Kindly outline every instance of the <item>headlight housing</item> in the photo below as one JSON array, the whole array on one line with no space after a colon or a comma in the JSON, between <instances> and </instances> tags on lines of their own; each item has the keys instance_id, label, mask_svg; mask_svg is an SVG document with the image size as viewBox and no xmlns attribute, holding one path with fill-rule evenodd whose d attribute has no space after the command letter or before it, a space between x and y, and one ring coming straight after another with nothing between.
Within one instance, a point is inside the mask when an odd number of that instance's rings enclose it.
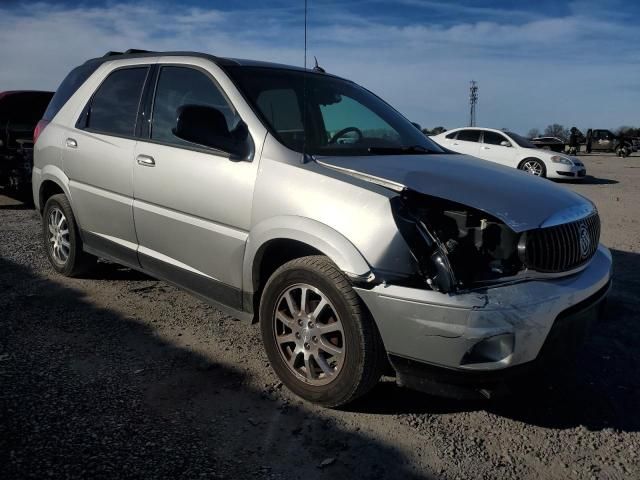
<instances>
[{"instance_id":1,"label":"headlight housing","mask_svg":"<svg viewBox=\"0 0 640 480\"><path fill-rule=\"evenodd\" d=\"M559 163L569 165L573 165L573 162L567 157L556 155L550 157L551 161L555 163Z\"/></svg>"},{"instance_id":2,"label":"headlight housing","mask_svg":"<svg viewBox=\"0 0 640 480\"><path fill-rule=\"evenodd\" d=\"M523 267L518 255L518 244L520 236L499 220L484 212L453 202L408 191L404 191L401 196L392 200L394 216L400 232L409 246L418 266L419 276L434 290L445 292L465 290L492 283L497 280L516 275Z\"/></svg>"}]
</instances>

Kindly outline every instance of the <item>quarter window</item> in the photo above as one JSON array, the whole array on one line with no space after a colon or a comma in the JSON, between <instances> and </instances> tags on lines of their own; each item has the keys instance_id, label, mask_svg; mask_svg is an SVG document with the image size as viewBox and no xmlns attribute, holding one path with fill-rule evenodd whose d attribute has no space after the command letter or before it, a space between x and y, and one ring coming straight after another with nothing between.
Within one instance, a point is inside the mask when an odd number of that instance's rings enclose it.
<instances>
[{"instance_id":1,"label":"quarter window","mask_svg":"<svg viewBox=\"0 0 640 480\"><path fill-rule=\"evenodd\" d=\"M446 135L447 140L448 139L454 139L458 133L459 132L453 132Z\"/></svg>"},{"instance_id":2,"label":"quarter window","mask_svg":"<svg viewBox=\"0 0 640 480\"><path fill-rule=\"evenodd\" d=\"M235 127L238 121L238 117L220 90L205 73L193 68L183 67L166 66L161 68L157 84L153 108L151 139L162 142L179 145L192 145L191 143L175 136L172 131L177 122L177 110L184 105L199 105L217 108L224 116L230 132Z\"/></svg>"},{"instance_id":3,"label":"quarter window","mask_svg":"<svg viewBox=\"0 0 640 480\"><path fill-rule=\"evenodd\" d=\"M510 143L507 138L503 135L499 133L490 131L484 131L483 143L488 144L495 145L499 145L503 142L506 141Z\"/></svg>"},{"instance_id":4,"label":"quarter window","mask_svg":"<svg viewBox=\"0 0 640 480\"><path fill-rule=\"evenodd\" d=\"M457 140L472 142L479 142L480 138L480 135L481 131L479 130L459 130L458 133Z\"/></svg>"},{"instance_id":5,"label":"quarter window","mask_svg":"<svg viewBox=\"0 0 640 480\"><path fill-rule=\"evenodd\" d=\"M140 98L146 77L148 68L129 68L117 70L109 75L94 94L87 114L85 127L103 133L124 136L134 136L137 115L140 102Z\"/></svg>"}]
</instances>

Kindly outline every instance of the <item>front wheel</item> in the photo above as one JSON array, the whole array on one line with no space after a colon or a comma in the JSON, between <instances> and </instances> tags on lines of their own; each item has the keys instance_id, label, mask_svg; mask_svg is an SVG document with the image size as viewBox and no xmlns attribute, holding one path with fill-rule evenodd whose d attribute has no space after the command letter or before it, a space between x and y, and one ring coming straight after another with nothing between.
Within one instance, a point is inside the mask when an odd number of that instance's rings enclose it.
<instances>
[{"instance_id":1,"label":"front wheel","mask_svg":"<svg viewBox=\"0 0 640 480\"><path fill-rule=\"evenodd\" d=\"M519 169L524 171L535 176L546 177L546 168L544 164L541 160L533 158L529 158L531 159L526 159L521 162Z\"/></svg>"},{"instance_id":2,"label":"front wheel","mask_svg":"<svg viewBox=\"0 0 640 480\"><path fill-rule=\"evenodd\" d=\"M337 407L348 403L368 392L379 381L384 365L384 350L376 326L365 310L347 278L326 256L309 256L293 260L280 267L267 282L262 297L260 307L260 320L263 343L270 362L277 375L288 388L297 395L309 401L328 407Z\"/></svg>"}]
</instances>

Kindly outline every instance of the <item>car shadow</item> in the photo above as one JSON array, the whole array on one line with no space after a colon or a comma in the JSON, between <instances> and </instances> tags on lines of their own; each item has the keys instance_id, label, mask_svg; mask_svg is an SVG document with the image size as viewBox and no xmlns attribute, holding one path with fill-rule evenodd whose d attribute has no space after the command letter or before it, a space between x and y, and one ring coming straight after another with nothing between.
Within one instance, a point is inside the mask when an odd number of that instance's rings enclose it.
<instances>
[{"instance_id":1,"label":"car shadow","mask_svg":"<svg viewBox=\"0 0 640 480\"><path fill-rule=\"evenodd\" d=\"M590 430L613 428L623 431L640 431L640 416L636 414L640 399L640 350L637 343L640 338L640 321L637 311L637 296L640 291L640 255L613 249L614 272L612 289L608 299L604 318L594 326L590 336L576 361L576 369L567 369L562 376L554 372L546 372L551 381L514 390L510 395L495 400L477 401L462 401L439 398L397 387L392 381L381 383L373 393L350 407L354 411L393 415L404 413L435 414L484 410L493 414L540 427L559 429L573 428L583 426ZM559 370L564 370L564 366L559 365Z\"/></svg>"},{"instance_id":2,"label":"car shadow","mask_svg":"<svg viewBox=\"0 0 640 480\"><path fill-rule=\"evenodd\" d=\"M395 478L437 478L428 472L411 470L410 460L395 446L363 432L350 430L319 410L271 393L252 380L250 369L232 364L228 355L177 344L154 323L158 310L143 311L146 323L95 304L82 291L66 285L78 285L81 280L51 280L22 265L0 258L0 377L2 385L0 399L0 478L90 477L173 478L351 478L356 470L360 479Z\"/></svg>"},{"instance_id":3,"label":"car shadow","mask_svg":"<svg viewBox=\"0 0 640 480\"><path fill-rule=\"evenodd\" d=\"M603 185L618 184L620 181L610 179L594 177L590 175L587 175L581 179L569 180L564 180L563 183L577 184L577 185L581 184L596 185Z\"/></svg>"}]
</instances>

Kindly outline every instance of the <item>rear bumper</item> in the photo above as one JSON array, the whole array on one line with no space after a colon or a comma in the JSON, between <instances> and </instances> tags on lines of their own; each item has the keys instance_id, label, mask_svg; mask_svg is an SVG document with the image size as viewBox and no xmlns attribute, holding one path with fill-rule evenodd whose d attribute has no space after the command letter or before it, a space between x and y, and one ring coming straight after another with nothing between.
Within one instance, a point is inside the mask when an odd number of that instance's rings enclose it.
<instances>
[{"instance_id":1,"label":"rear bumper","mask_svg":"<svg viewBox=\"0 0 640 480\"><path fill-rule=\"evenodd\" d=\"M500 379L508 369L532 362L539 356L554 326L577 306L607 294L611 277L611 255L606 247L600 246L594 257L585 269L568 277L532 280L493 288L480 292L455 295L448 295L436 292L395 286L378 286L370 290L355 288L375 320L388 353L393 360L398 358L455 371L455 375L485 376L491 371Z\"/></svg>"}]
</instances>

